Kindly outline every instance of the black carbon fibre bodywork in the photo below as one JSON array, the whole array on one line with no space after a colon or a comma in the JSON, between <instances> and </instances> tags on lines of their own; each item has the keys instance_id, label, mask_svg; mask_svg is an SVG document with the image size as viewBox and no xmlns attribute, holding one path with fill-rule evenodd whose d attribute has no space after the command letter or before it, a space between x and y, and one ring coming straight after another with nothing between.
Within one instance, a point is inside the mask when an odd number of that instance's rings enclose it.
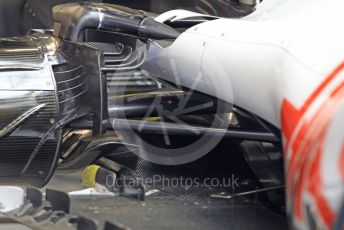
<instances>
[{"instance_id":1,"label":"black carbon fibre bodywork","mask_svg":"<svg viewBox=\"0 0 344 230\"><path fill-rule=\"evenodd\" d=\"M101 51L84 43L80 43L65 41L60 46L59 51L62 56L64 61L58 65L52 67L53 69L56 81L56 85L58 93L59 106L63 115L64 116L68 116L72 119L78 118L86 114L92 114L93 118L93 135L100 135L102 132L102 122L104 118L104 113L106 106L104 100L106 92L105 87L106 87L105 80L100 70L101 56Z\"/></svg>"},{"instance_id":2,"label":"black carbon fibre bodywork","mask_svg":"<svg viewBox=\"0 0 344 230\"><path fill-rule=\"evenodd\" d=\"M50 66L46 64L45 60L48 49L44 43L46 42L45 37L30 35L30 36L18 38L8 38L0 40L0 76L1 80L0 91L0 179L1 183L12 184L29 184L37 186L43 186L50 178L56 165L62 132L61 128L57 124L60 116L54 84L55 85L53 76L49 70Z\"/></svg>"},{"instance_id":3,"label":"black carbon fibre bodywork","mask_svg":"<svg viewBox=\"0 0 344 230\"><path fill-rule=\"evenodd\" d=\"M83 43L61 42L47 32L35 33L25 37L0 39L0 183L29 185L41 187L47 183L55 170L60 154L60 147L62 143L62 136L65 131L65 125L77 118L87 115L92 116L94 126L93 135L98 135L102 133L103 109L103 87L102 76L100 72L100 51Z\"/></svg>"},{"instance_id":4,"label":"black carbon fibre bodywork","mask_svg":"<svg viewBox=\"0 0 344 230\"><path fill-rule=\"evenodd\" d=\"M143 39L176 39L180 34L176 30L162 23L156 21L145 13L141 11L121 6L108 4L87 2L89 3L73 3L61 5L53 7L54 23L54 34L65 40L77 41L81 32L86 29L99 29L122 33L133 35Z\"/></svg>"},{"instance_id":5,"label":"black carbon fibre bodywork","mask_svg":"<svg viewBox=\"0 0 344 230\"><path fill-rule=\"evenodd\" d=\"M31 184L42 186L50 177L55 167L58 149L61 136L61 129L51 130L58 117L58 113L55 95L54 91L6 91L2 90L0 94L0 101L1 105L0 114L0 127L4 130L10 123L11 125L8 131L1 136L0 143L0 172L1 182L10 183ZM17 119L30 110L33 112L27 114L23 119ZM42 138L45 138L45 142L41 143Z\"/></svg>"}]
</instances>

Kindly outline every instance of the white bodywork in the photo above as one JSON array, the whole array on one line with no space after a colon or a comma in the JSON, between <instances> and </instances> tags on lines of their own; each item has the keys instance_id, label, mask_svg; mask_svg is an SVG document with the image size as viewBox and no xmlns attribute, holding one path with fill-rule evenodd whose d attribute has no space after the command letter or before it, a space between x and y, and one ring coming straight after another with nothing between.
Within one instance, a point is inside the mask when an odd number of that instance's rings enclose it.
<instances>
[{"instance_id":1,"label":"white bodywork","mask_svg":"<svg viewBox=\"0 0 344 230\"><path fill-rule=\"evenodd\" d=\"M278 127L280 126L278 110L279 112L282 99L286 97L296 105L300 105L329 72L333 70L344 58L344 32L341 28L340 22L344 22L344 2L340 0L329 1L325 0L267 0L260 4L256 12L249 16L241 19L219 19L203 23L189 29L185 32L170 46L164 49L158 49L156 55L160 60L161 66L155 66L151 69L167 80L174 81L176 76L160 74L162 69L166 70L166 63L163 57L175 60L178 69L187 70L185 75L178 76L184 86L192 87L195 78L201 71L203 75L198 89L212 95L217 94L205 90L204 83L218 80L233 88L226 88L224 92L217 92L222 99L233 100L234 103L255 113ZM218 76L218 72L211 67L215 63L225 69L226 74ZM171 18L173 14L168 12L157 18ZM183 15L175 18L183 18L185 11L171 11ZM234 98L230 94L229 90L233 92Z\"/></svg>"},{"instance_id":2,"label":"white bodywork","mask_svg":"<svg viewBox=\"0 0 344 230\"><path fill-rule=\"evenodd\" d=\"M252 15L239 19L217 19L199 24L182 33L173 44L165 48L156 47L150 49L149 57L153 60L143 66L152 73L169 81L218 97L256 114L282 130L284 141L284 152L286 167L288 210L293 217L293 226L304 230L309 227L309 215L320 229L329 229L334 226L338 213L344 203L344 169L344 84L344 64L344 32L342 25L344 21L344 0L265 0ZM170 11L158 17L159 21L182 19L201 15L179 11ZM320 180L316 186L315 180Z\"/></svg>"}]
</instances>

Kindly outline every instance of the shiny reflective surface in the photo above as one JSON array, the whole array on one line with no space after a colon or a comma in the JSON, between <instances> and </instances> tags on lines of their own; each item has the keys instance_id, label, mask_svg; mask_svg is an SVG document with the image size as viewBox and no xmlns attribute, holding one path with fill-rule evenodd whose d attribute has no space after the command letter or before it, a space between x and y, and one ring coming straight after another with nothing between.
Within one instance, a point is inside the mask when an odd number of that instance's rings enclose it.
<instances>
[{"instance_id":1,"label":"shiny reflective surface","mask_svg":"<svg viewBox=\"0 0 344 230\"><path fill-rule=\"evenodd\" d=\"M54 130L48 134L45 141L39 145L42 138L53 126L58 117L58 111L54 91L18 91L0 90L0 127L3 131L0 140L0 182L5 183L16 184L21 183L42 186L50 177L56 161L56 153L59 144L60 134L59 130ZM28 161L37 147L39 147L35 156L31 161Z\"/></svg>"},{"instance_id":2,"label":"shiny reflective surface","mask_svg":"<svg viewBox=\"0 0 344 230\"><path fill-rule=\"evenodd\" d=\"M58 5L53 8L54 22L54 34L55 36L66 40L77 41L81 32L86 29L99 29L130 34L145 39L149 38L156 39L176 39L180 34L172 28L162 23L157 22L152 18L148 17L141 11L131 9L123 6L95 3L69 3L71 4Z\"/></svg>"},{"instance_id":3,"label":"shiny reflective surface","mask_svg":"<svg viewBox=\"0 0 344 230\"><path fill-rule=\"evenodd\" d=\"M48 34L38 33L34 33L25 37L11 38L0 38L0 182L10 184L28 184L38 186L44 185L49 179L56 164L61 135L60 129L56 123L59 119L59 112L55 90L55 82L50 63L48 62L49 56L53 55L57 50L59 42Z\"/></svg>"}]
</instances>

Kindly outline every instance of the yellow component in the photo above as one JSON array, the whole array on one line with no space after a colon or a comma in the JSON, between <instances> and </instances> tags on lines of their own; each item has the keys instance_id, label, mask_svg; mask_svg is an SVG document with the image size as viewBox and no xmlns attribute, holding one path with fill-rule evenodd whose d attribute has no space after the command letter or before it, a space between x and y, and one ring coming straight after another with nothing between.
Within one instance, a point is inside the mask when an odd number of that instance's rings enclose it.
<instances>
[{"instance_id":1,"label":"yellow component","mask_svg":"<svg viewBox=\"0 0 344 230\"><path fill-rule=\"evenodd\" d=\"M82 182L82 186L86 187L87 188L94 188L96 184L96 175L100 167L101 166L95 165L91 165L87 167L86 167L82 173L81 176Z\"/></svg>"},{"instance_id":2,"label":"yellow component","mask_svg":"<svg viewBox=\"0 0 344 230\"><path fill-rule=\"evenodd\" d=\"M131 97L139 95L138 93L134 93L130 94L125 94L124 97ZM109 99L112 99L123 98L123 95L119 95L121 96L110 96Z\"/></svg>"},{"instance_id":3,"label":"yellow component","mask_svg":"<svg viewBox=\"0 0 344 230\"><path fill-rule=\"evenodd\" d=\"M151 121L151 122L155 121L159 121L160 119L160 117L147 117L143 119L146 121Z\"/></svg>"}]
</instances>

